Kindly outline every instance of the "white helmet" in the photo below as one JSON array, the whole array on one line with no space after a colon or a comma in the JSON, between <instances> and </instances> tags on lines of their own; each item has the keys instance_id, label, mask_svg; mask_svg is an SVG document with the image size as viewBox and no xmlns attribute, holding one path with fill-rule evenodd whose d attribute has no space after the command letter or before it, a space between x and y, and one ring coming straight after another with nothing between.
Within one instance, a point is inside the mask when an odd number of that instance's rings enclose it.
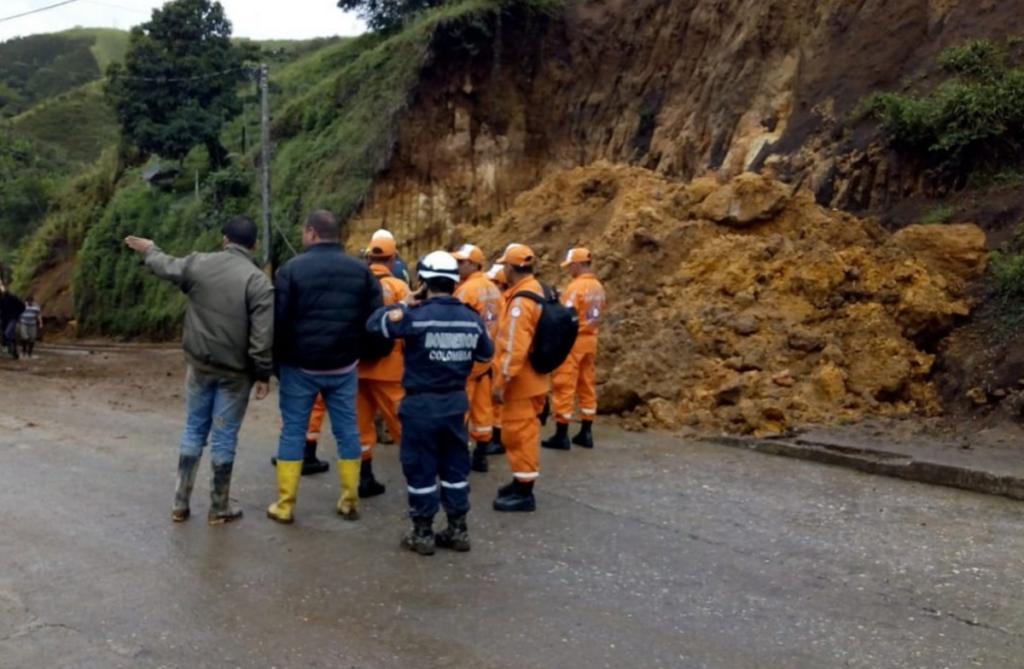
<instances>
[{"instance_id":1,"label":"white helmet","mask_svg":"<svg viewBox=\"0 0 1024 669\"><path fill-rule=\"evenodd\" d=\"M373 240L380 238L385 238L389 239L394 240L394 235L389 231L385 229L381 228L374 232L371 238Z\"/></svg>"},{"instance_id":2,"label":"white helmet","mask_svg":"<svg viewBox=\"0 0 1024 669\"><path fill-rule=\"evenodd\" d=\"M417 269L418 276L423 279L440 278L447 278L458 283L459 277L458 262L453 255L445 251L435 251L424 257L419 263Z\"/></svg>"}]
</instances>

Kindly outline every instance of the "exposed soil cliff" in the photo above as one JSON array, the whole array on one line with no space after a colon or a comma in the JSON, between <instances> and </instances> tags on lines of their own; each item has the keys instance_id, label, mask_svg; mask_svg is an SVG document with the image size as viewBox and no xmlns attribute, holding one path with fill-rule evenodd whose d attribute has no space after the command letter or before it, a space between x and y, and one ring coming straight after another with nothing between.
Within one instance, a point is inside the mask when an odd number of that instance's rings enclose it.
<instances>
[{"instance_id":1,"label":"exposed soil cliff","mask_svg":"<svg viewBox=\"0 0 1024 669\"><path fill-rule=\"evenodd\" d=\"M359 237L380 224L397 229L410 255L445 242L455 224L494 221L518 194L553 172L603 159L646 167L671 178L690 179L713 169L732 176L748 168L764 169L792 183L804 183L822 204L855 211L878 210L913 194L942 188L917 166L897 161L876 138L871 124L854 122L853 112L864 97L878 90L899 89L929 76L927 66L942 49L977 36L1001 37L1013 30L1024 7L1019 0L825 0L571 0L563 17L545 18L507 14L486 26L488 47L468 58L463 45L441 45L399 130L395 154L351 230Z\"/></svg>"}]
</instances>

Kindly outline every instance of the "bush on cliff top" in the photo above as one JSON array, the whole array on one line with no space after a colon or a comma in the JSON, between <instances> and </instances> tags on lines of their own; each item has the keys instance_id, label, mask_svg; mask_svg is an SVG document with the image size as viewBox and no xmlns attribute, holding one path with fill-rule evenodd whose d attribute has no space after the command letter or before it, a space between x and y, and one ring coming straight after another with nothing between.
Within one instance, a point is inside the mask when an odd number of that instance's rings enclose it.
<instances>
[{"instance_id":1,"label":"bush on cliff top","mask_svg":"<svg viewBox=\"0 0 1024 669\"><path fill-rule=\"evenodd\" d=\"M1020 163L1024 144L1024 60L1019 43L998 44L987 40L978 40L942 53L937 62L947 78L925 94L878 93L867 101L867 106L897 149L920 157L950 173L962 173Z\"/></svg>"}]
</instances>

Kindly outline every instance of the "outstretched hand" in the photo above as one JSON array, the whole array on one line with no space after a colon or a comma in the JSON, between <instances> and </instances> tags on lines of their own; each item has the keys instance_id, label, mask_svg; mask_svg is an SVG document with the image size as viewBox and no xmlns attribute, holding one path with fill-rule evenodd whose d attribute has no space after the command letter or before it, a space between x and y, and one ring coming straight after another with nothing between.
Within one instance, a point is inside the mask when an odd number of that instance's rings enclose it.
<instances>
[{"instance_id":1,"label":"outstretched hand","mask_svg":"<svg viewBox=\"0 0 1024 669\"><path fill-rule=\"evenodd\" d=\"M137 253L144 254L154 247L155 243L149 239L133 236L129 236L124 239L127 246Z\"/></svg>"}]
</instances>

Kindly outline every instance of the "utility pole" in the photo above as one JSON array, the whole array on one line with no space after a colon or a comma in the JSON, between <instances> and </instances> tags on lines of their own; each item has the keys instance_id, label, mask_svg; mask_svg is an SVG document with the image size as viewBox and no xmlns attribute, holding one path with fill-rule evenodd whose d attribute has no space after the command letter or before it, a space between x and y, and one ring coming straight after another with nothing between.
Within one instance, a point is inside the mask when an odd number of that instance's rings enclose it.
<instances>
[{"instance_id":1,"label":"utility pole","mask_svg":"<svg viewBox=\"0 0 1024 669\"><path fill-rule=\"evenodd\" d=\"M270 140L269 74L268 67L265 63L260 65L258 78L261 96L261 159L263 226L264 269L272 274L271 215L270 172L271 151Z\"/></svg>"}]
</instances>

